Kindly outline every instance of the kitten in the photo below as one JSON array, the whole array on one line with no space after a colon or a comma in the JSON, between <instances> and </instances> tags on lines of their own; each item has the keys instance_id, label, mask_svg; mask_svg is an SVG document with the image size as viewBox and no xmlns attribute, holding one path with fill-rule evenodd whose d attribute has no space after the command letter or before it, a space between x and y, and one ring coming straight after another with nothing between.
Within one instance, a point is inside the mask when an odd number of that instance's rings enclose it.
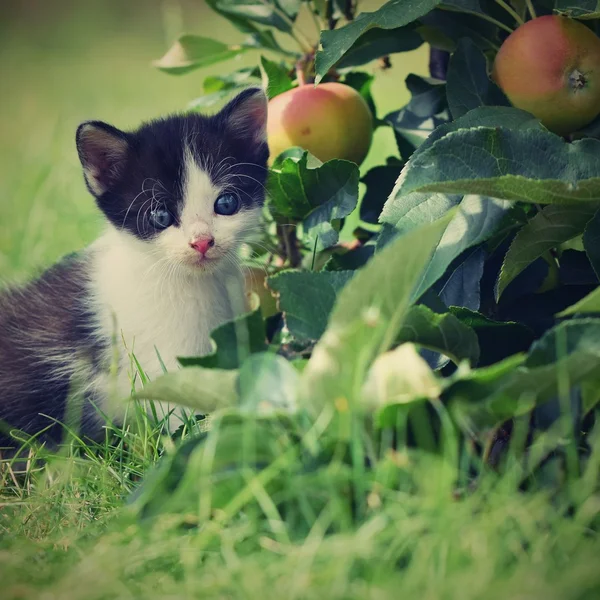
<instances>
[{"instance_id":1,"label":"kitten","mask_svg":"<svg viewBox=\"0 0 600 600\"><path fill-rule=\"evenodd\" d=\"M78 421L79 432L95 438L101 431L102 419L97 408L110 413L108 400L112 393L124 400L132 390L132 353L151 379L162 373L161 361L170 370L178 368L177 356L203 355L211 351L210 332L244 308L243 281L236 252L242 241L258 227L264 196L268 150L266 139L267 100L262 90L253 88L243 91L213 117L194 114L170 117L144 124L135 132L124 132L99 121L84 122L77 130L76 141L86 184L107 221L105 233L81 253L65 258L27 286L0 293L0 421L32 435L44 430L43 439L56 443L64 432L60 423L67 417L67 399L75 389L83 400ZM111 377L111 367L118 375Z\"/></svg>"}]
</instances>

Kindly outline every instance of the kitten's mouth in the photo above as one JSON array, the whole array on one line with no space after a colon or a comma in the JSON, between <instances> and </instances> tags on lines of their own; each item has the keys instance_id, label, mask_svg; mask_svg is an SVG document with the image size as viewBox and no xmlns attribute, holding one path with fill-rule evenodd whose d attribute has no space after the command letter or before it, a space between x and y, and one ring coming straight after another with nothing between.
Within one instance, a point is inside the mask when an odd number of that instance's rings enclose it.
<instances>
[{"instance_id":1,"label":"kitten's mouth","mask_svg":"<svg viewBox=\"0 0 600 600\"><path fill-rule=\"evenodd\" d=\"M188 259L187 264L196 271L211 270L220 258L208 256L204 255L196 254Z\"/></svg>"}]
</instances>

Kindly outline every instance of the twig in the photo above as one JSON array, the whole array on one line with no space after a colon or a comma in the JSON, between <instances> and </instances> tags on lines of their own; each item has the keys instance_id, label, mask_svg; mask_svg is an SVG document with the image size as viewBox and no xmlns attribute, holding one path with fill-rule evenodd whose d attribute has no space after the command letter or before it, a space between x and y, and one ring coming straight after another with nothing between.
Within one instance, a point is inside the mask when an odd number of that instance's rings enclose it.
<instances>
[{"instance_id":1,"label":"twig","mask_svg":"<svg viewBox=\"0 0 600 600\"><path fill-rule=\"evenodd\" d=\"M530 14L532 19L538 18L535 9L531 0L525 0L527 8Z\"/></svg>"},{"instance_id":2,"label":"twig","mask_svg":"<svg viewBox=\"0 0 600 600\"><path fill-rule=\"evenodd\" d=\"M277 224L277 235L280 241L283 255L287 258L289 264L292 268L296 268L300 266L302 261L302 256L298 245L298 241L296 235L296 224Z\"/></svg>"},{"instance_id":3,"label":"twig","mask_svg":"<svg viewBox=\"0 0 600 600\"><path fill-rule=\"evenodd\" d=\"M524 24L524 22L520 15L508 4L503 0L495 0L495 2L505 10L509 14L514 18L516 22L520 25Z\"/></svg>"},{"instance_id":4,"label":"twig","mask_svg":"<svg viewBox=\"0 0 600 600\"><path fill-rule=\"evenodd\" d=\"M460 12L478 17L487 21L493 24L507 32L507 33L512 34L514 30L500 21L486 14L473 11L465 10L461 10Z\"/></svg>"}]
</instances>

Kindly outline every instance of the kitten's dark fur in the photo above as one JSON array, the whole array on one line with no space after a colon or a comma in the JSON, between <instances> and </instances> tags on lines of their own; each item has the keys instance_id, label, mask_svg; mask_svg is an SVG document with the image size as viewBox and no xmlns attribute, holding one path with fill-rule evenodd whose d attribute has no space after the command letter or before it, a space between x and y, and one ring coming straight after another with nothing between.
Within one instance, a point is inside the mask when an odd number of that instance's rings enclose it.
<instances>
[{"instance_id":1,"label":"kitten's dark fur","mask_svg":"<svg viewBox=\"0 0 600 600\"><path fill-rule=\"evenodd\" d=\"M152 224L147 207L159 205L171 215L172 222L168 228L182 228L181 218L186 203L199 200L185 198L191 168L206 172L215 191L236 194L240 206L234 221L220 215L203 218L200 224L213 223L225 229L225 233L214 233L217 253L220 243L225 254L240 240L229 240L231 236L242 237L244 215L254 215L263 202L268 152L265 133L266 99L261 90L251 89L241 93L216 115L206 116L195 114L165 118L142 125L137 131L126 133L104 123L92 121L82 124L77 131L77 148L88 188L110 224L105 243L66 258L27 286L2 292L0 296L0 422L31 435L50 427L41 439L56 443L63 434L63 428L52 420L64 421L67 397L77 368L74 361L83 362L90 377L106 369L111 333L101 326L98 314L103 291L91 301L90 285L106 285L106 273L114 262L115 274L122 268L119 258L103 258L102 253L111 252L111 239L123 240L122 263L147 260L144 254L147 245L149 256L162 248L153 241L160 236L185 236L175 231L168 233ZM101 420L93 404L102 405L104 399L98 389L91 387L86 392L80 422L82 433L95 437L101 429ZM219 273L216 267L202 274L189 276L193 292L210 294L201 306L218 305ZM197 347L187 345L185 338L173 344L175 351L197 351L206 347L206 330L225 318L221 313L214 317L209 314L198 316L198 326L203 332ZM161 331L160 316L166 309L156 306L156 322L146 322L139 332ZM147 313L152 314L154 300L148 292L141 300ZM143 281L135 281L135 271L131 275L132 303ZM195 308L181 305L182 318L189 319ZM0 447L15 445L0 430ZM186 164L186 153L192 155L194 166ZM185 241L180 252L191 252ZM177 324L177 315L168 314L169 319ZM193 319L189 327L193 338L195 323ZM240 226L230 234L231 222ZM113 310L119 315L119 306L108 306ZM212 196L207 197L206 203L216 202Z\"/></svg>"}]
</instances>

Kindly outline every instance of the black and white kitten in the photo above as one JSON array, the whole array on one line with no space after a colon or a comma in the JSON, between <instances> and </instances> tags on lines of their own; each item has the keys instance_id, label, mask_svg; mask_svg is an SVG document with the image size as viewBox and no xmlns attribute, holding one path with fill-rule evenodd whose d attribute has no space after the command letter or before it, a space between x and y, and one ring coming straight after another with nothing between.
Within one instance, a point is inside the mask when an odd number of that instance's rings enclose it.
<instances>
[{"instance_id":1,"label":"black and white kitten","mask_svg":"<svg viewBox=\"0 0 600 600\"><path fill-rule=\"evenodd\" d=\"M169 117L142 125L136 132L124 132L104 123L92 121L80 125L75 136L87 186L107 220L105 232L89 248L58 263L29 285L0 293L0 421L32 435L48 428L43 438L54 442L63 434L61 423L66 417L67 400L75 387L83 401L79 424L81 433L95 437L102 428L98 407L119 419L108 406L110 397L126 398L130 394L135 370L132 354L151 379L162 373L161 360L169 371L178 367L177 356L202 355L211 351L210 331L244 308L243 282L237 252L242 241L257 228L264 199L268 147L266 141L267 100L262 89L246 89L214 116L189 115ZM8 442L0 428L0 447Z\"/></svg>"}]
</instances>

